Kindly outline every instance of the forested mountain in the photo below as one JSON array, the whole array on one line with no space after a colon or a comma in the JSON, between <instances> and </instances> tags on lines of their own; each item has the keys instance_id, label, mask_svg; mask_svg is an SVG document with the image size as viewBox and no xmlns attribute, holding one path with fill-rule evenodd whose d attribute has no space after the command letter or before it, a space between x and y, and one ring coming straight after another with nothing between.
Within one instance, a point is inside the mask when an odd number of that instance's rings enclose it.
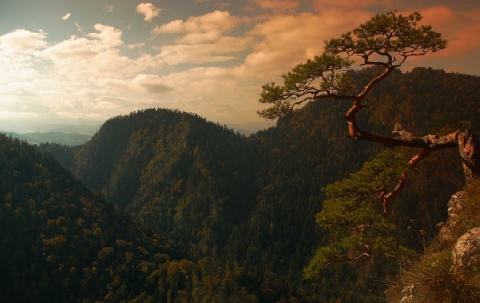
<instances>
[{"instance_id":1,"label":"forested mountain","mask_svg":"<svg viewBox=\"0 0 480 303\"><path fill-rule=\"evenodd\" d=\"M275 302L281 297L294 299L293 294L304 302L308 302L304 295L292 289L276 287L278 279L269 279L271 285L255 279L236 263L224 263L220 266L215 260L199 259L193 262L169 240L146 228L130 216L118 210L115 206L87 188L52 157L43 153L28 143L0 135L0 195L1 199L0 216L0 240L2 244L0 251L0 302L215 302Z\"/></svg>"},{"instance_id":2,"label":"forested mountain","mask_svg":"<svg viewBox=\"0 0 480 303\"><path fill-rule=\"evenodd\" d=\"M332 268L318 281L302 281L302 270L311 257L313 250L323 242L323 233L315 224L315 214L322 208L322 187L347 176L361 167L362 163L382 149L376 145L351 140L347 137L345 120L341 117L350 104L339 101L327 100L309 104L299 111L280 119L275 127L247 137L188 113L158 109L143 110L108 120L89 142L75 148L52 144L41 145L42 149L51 153L89 187L97 191L107 200L138 219L147 226L169 237L192 257L218 261L222 270L234 262L263 288L260 302L276 302L278 294L267 300L266 293L308 283L309 294L322 302L342 297L344 302L371 302L387 287L381 282L395 265L382 259L348 267L341 265ZM367 100L368 110L357 121L372 131L390 132L396 123L414 134L445 134L465 126L478 134L480 130L479 107L477 99L480 78L424 68L416 68L406 73L396 71L371 91ZM464 183L457 150L446 150L434 153L421 163L415 176L392 206L390 218L398 225L398 237L405 244L421 252L424 240L432 239L436 233L435 224L445 219L447 199ZM372 69L351 72L359 86L371 77ZM415 229L428 231L423 239L409 233L413 221Z\"/></svg>"},{"instance_id":3,"label":"forested mountain","mask_svg":"<svg viewBox=\"0 0 480 303\"><path fill-rule=\"evenodd\" d=\"M149 231L90 191L55 160L50 156L45 156L36 149L26 143L0 135L0 196L2 200L0 211L0 235L2 246L0 253L0 267L1 271L0 296L2 302L79 302L84 299L95 300L117 301L119 298L132 299L140 296L147 286L155 288L154 281L148 282L149 268L160 267L168 261L180 259L184 254L173 248L169 241Z\"/></svg>"}]
</instances>

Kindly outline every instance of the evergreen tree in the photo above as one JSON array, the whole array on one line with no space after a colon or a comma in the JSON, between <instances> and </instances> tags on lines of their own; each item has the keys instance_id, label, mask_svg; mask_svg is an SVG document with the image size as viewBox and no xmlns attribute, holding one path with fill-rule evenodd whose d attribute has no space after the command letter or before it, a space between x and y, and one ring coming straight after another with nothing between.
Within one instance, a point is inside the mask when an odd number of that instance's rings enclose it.
<instances>
[{"instance_id":1,"label":"evergreen tree","mask_svg":"<svg viewBox=\"0 0 480 303\"><path fill-rule=\"evenodd\" d=\"M323 208L316 216L317 223L328 232L329 241L317 250L314 257L305 270L305 278L313 278L320 271L331 263L360 260L365 257L384 256L395 258L404 257L409 254L409 250L401 245L396 234L396 226L380 213L381 198L390 186L395 186L396 182L407 168L403 163L402 155L387 150L380 153L373 159L365 163L362 169L352 174L347 178L329 185L324 188L326 199L323 203Z\"/></svg>"},{"instance_id":2,"label":"evergreen tree","mask_svg":"<svg viewBox=\"0 0 480 303\"><path fill-rule=\"evenodd\" d=\"M448 43L431 26L419 25L422 17L418 11L405 16L394 11L376 15L372 19L340 37L326 41L324 53L305 63L297 65L294 69L283 76L284 82L282 86L271 83L264 85L260 100L261 103L274 104L269 108L259 111L260 116L270 119L274 119L289 113L296 107L304 103L320 99L341 99L350 101L352 105L345 114L349 136L355 139L377 142L388 147L404 146L422 148L420 152L412 157L408 163L412 167L433 151L447 148L458 147L467 181L480 177L480 157L477 139L467 130L458 130L444 136L428 135L421 137L416 137L402 128L400 124L395 126L391 137L358 128L356 114L366 107L363 102L374 86L389 76L395 69L400 67L409 57L420 56L443 49ZM376 75L367 80L366 84L357 89L347 71L355 62L353 57L359 57L363 66L375 66ZM384 212L388 213L388 203L396 197L407 179L408 175L404 174L393 191L383 196Z\"/></svg>"}]
</instances>

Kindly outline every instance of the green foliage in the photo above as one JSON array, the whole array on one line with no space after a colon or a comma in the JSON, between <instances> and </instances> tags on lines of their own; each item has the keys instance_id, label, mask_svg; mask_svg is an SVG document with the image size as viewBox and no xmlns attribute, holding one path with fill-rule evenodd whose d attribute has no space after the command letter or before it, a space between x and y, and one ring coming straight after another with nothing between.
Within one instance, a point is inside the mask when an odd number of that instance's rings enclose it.
<instances>
[{"instance_id":1,"label":"green foliage","mask_svg":"<svg viewBox=\"0 0 480 303\"><path fill-rule=\"evenodd\" d=\"M395 237L396 226L384 217L378 205L382 203L378 198L380 192L393 188L402 174L407 168L401 155L390 151L383 151L374 158L364 164L361 170L352 174L347 178L325 187L326 199L323 204L323 208L316 216L317 223L324 229L328 231L329 241L318 249L310 263L305 270L305 278L312 278L319 275L322 269L332 263L337 262L358 260L364 257L381 256L397 257L405 253L407 249L399 245Z\"/></svg>"},{"instance_id":2,"label":"green foliage","mask_svg":"<svg viewBox=\"0 0 480 303\"><path fill-rule=\"evenodd\" d=\"M405 16L394 11L383 14L378 14L370 20L356 28L351 32L341 35L341 38L335 39L331 39L326 42L325 50L327 53L338 54L357 55L366 60L374 53L392 61L388 63L400 66L406 58L410 56L423 55L430 51L435 52L445 48L447 43L442 37L440 33L433 31L432 27L427 25L420 26L418 23L422 18L421 13L415 12ZM395 63L395 54L399 54L402 61Z\"/></svg>"},{"instance_id":3,"label":"green foliage","mask_svg":"<svg viewBox=\"0 0 480 303\"><path fill-rule=\"evenodd\" d=\"M259 102L267 104L271 103L274 106L258 112L260 116L270 119L275 119L286 114L291 112L294 106L304 102L313 100L322 94L328 95L332 95L338 91L345 91L351 88L352 84L351 78L343 73L354 63L352 60L346 59L326 53L319 56L315 56L313 60L307 60L307 62L299 64L286 74L282 75L283 81L283 85L279 86L273 82L262 86L263 90ZM322 79L318 88L317 85L318 79Z\"/></svg>"}]
</instances>

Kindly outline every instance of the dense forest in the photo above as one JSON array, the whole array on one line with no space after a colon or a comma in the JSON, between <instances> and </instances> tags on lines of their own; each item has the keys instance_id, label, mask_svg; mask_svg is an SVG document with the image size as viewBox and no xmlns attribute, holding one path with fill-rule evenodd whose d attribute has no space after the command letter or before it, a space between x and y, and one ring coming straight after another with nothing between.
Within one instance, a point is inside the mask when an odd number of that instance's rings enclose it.
<instances>
[{"instance_id":1,"label":"dense forest","mask_svg":"<svg viewBox=\"0 0 480 303\"><path fill-rule=\"evenodd\" d=\"M304 108L280 119L274 127L246 136L190 113L160 109L146 109L107 120L89 142L76 147L47 143L36 148L18 140L2 136L0 167L2 174L0 192L3 206L0 210L2 249L2 302L84 302L118 302L122 300L136 302L373 302L383 298L387 278L396 273L396 263L381 258L358 263L332 265L317 279L305 280L302 273L315 251L325 240L325 232L314 222L325 198L322 188L351 174L381 150L381 146L351 140L345 133L343 114L348 105L338 100L308 103ZM460 128L468 128L478 135L480 128L479 109L475 94L480 82L478 77L416 67L408 73L397 71L373 89L367 98L368 108L358 119L358 123L367 124L373 131L384 132L398 123L413 133L445 134ZM445 220L448 198L464 185L461 165L456 150L445 150L431 155L422 162L402 193L393 203L389 219L398 227L396 236L402 244L421 254L425 243L433 239L437 231L436 224ZM359 85L371 78L372 68L350 73Z\"/></svg>"}]
</instances>

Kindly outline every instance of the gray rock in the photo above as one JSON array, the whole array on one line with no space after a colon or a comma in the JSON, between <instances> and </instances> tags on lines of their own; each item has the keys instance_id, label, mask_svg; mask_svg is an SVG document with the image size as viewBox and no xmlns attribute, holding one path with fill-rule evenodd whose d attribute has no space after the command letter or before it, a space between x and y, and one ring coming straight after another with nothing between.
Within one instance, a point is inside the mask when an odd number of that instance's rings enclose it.
<instances>
[{"instance_id":1,"label":"gray rock","mask_svg":"<svg viewBox=\"0 0 480 303\"><path fill-rule=\"evenodd\" d=\"M457 228L459 221L461 212L465 206L466 201L465 192L459 191L452 196L447 205L448 207L448 219L446 223L442 227L439 232L439 239L444 242L448 242L453 243L457 240L454 237L455 233L455 229Z\"/></svg>"},{"instance_id":2,"label":"gray rock","mask_svg":"<svg viewBox=\"0 0 480 303\"><path fill-rule=\"evenodd\" d=\"M452 251L453 256L453 260L452 271L455 273L463 274L465 273L477 275L480 273L480 227L475 227L467 232L457 240L456 244Z\"/></svg>"}]
</instances>

